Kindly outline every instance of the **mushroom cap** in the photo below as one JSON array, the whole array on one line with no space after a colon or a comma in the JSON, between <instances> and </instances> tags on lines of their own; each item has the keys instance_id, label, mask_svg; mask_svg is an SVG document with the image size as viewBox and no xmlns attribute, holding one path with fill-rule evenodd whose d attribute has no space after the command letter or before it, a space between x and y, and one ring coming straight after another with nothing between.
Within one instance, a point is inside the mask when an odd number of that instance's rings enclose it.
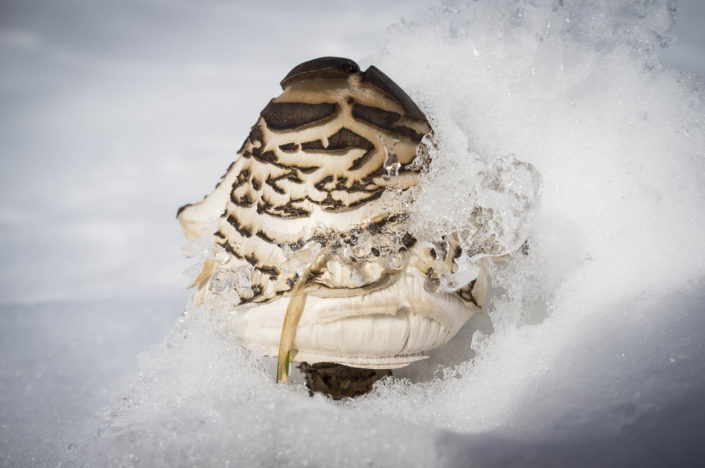
<instances>
[{"instance_id":1,"label":"mushroom cap","mask_svg":"<svg viewBox=\"0 0 705 468\"><path fill-rule=\"evenodd\" d=\"M215 300L232 312L231 327L245 346L275 356L290 292L301 275L325 245L326 257L305 289L309 297L296 333L292 361L333 362L358 367L397 368L424 357L423 353L448 341L473 313L479 312L486 289L484 274L455 292L438 291L433 285L439 267L451 270L459 248L451 235L436 246L421 245L407 228L408 214L398 200L399 194L416 185L422 167L416 152L425 135L432 133L426 117L406 93L374 65L362 72L356 63L346 58L323 57L295 66L280 83L284 91L265 106L233 162L212 193L199 202L179 208L177 216L188 239L212 236L216 255L205 264L194 299L197 303Z\"/></svg>"}]
</instances>

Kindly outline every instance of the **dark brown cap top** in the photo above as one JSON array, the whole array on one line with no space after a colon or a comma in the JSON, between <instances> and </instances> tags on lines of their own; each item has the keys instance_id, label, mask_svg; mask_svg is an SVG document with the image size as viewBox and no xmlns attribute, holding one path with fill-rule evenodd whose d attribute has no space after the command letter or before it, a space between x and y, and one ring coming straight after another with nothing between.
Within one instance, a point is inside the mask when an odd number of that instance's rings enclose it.
<instances>
[{"instance_id":1,"label":"dark brown cap top","mask_svg":"<svg viewBox=\"0 0 705 468\"><path fill-rule=\"evenodd\" d=\"M362 80L379 89L389 96L397 100L403 107L407 116L411 118L424 121L426 118L424 114L407 94L390 78L380 70L374 66L370 66L362 75Z\"/></svg>"},{"instance_id":2,"label":"dark brown cap top","mask_svg":"<svg viewBox=\"0 0 705 468\"><path fill-rule=\"evenodd\" d=\"M360 69L357 63L347 58L335 57L322 57L301 63L292 69L280 83L283 89L293 82L301 80L336 78L344 78L352 74L360 73ZM407 117L418 120L425 121L426 117L409 96L389 77L376 67L370 66L366 71L361 73L361 80L375 87L401 104Z\"/></svg>"},{"instance_id":3,"label":"dark brown cap top","mask_svg":"<svg viewBox=\"0 0 705 468\"><path fill-rule=\"evenodd\" d=\"M344 77L347 75L356 73L360 71L359 66L353 61L347 58L335 57L322 57L301 63L292 69L280 83L283 89L292 82L303 79Z\"/></svg>"}]
</instances>

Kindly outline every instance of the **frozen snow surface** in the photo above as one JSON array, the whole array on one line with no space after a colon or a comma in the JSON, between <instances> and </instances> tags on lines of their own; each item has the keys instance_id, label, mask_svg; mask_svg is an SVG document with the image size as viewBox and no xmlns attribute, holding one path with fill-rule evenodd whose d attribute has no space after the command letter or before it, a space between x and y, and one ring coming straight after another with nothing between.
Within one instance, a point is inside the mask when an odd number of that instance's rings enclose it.
<instances>
[{"instance_id":1,"label":"frozen snow surface","mask_svg":"<svg viewBox=\"0 0 705 468\"><path fill-rule=\"evenodd\" d=\"M427 114L436 133L438 148L414 205L414 221L431 236L465 226L468 206L498 207L522 201L504 199L532 188L533 181L521 176L503 182L517 185L509 192L476 191L476 183L489 173L498 178L512 159L529 163L542 175L540 207L530 223L528 252L494 268L485 316L474 317L444 349L378 383L372 393L352 401L332 402L320 396L309 397L299 378L287 386L274 384L275 362L239 348L217 318L189 306L164 341L139 355L139 372L96 417L73 423L48 463L75 466L669 466L699 464L705 456L702 433L705 414L705 101L700 78L663 67L658 56L671 39L673 8L669 1L498 1L448 2L417 21L405 21L392 27L382 47L362 65L375 64L404 88Z\"/></svg>"}]
</instances>

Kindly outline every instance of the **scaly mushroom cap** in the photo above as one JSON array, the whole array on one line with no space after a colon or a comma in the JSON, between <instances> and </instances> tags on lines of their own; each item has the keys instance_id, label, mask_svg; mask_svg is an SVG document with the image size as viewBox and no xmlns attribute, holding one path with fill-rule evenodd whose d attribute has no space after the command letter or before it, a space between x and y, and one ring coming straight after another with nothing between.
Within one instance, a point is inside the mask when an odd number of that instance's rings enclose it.
<instances>
[{"instance_id":1,"label":"scaly mushroom cap","mask_svg":"<svg viewBox=\"0 0 705 468\"><path fill-rule=\"evenodd\" d=\"M422 246L406 228L407 214L397 195L415 185L423 162L416 149L431 129L423 113L403 90L373 65L363 72L350 59L326 57L299 64L281 82L283 93L268 103L219 185L203 201L180 208L177 216L188 239L212 236L219 254L208 260L197 282L196 303L218 298L233 314L232 327L244 346L276 356L289 293L299 277L325 246L325 257L306 288L308 299L296 331L292 361L331 362L357 367L396 368L425 357L423 352L446 343L481 306L486 287L484 274L454 293L439 292L435 286L438 268L451 271L459 249L451 237L434 246Z\"/></svg>"}]
</instances>

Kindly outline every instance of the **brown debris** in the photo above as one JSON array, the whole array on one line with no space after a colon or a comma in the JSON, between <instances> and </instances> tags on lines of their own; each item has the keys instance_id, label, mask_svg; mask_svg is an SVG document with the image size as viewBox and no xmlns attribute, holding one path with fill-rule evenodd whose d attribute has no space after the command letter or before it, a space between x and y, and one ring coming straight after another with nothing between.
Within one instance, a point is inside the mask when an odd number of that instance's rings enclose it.
<instances>
[{"instance_id":1,"label":"brown debris","mask_svg":"<svg viewBox=\"0 0 705 468\"><path fill-rule=\"evenodd\" d=\"M305 376L307 386L312 396L314 391L325 394L338 401L343 398L353 398L369 392L376 381L392 373L390 369L370 369L356 368L334 363L321 363L309 364L303 361L298 367Z\"/></svg>"}]
</instances>

